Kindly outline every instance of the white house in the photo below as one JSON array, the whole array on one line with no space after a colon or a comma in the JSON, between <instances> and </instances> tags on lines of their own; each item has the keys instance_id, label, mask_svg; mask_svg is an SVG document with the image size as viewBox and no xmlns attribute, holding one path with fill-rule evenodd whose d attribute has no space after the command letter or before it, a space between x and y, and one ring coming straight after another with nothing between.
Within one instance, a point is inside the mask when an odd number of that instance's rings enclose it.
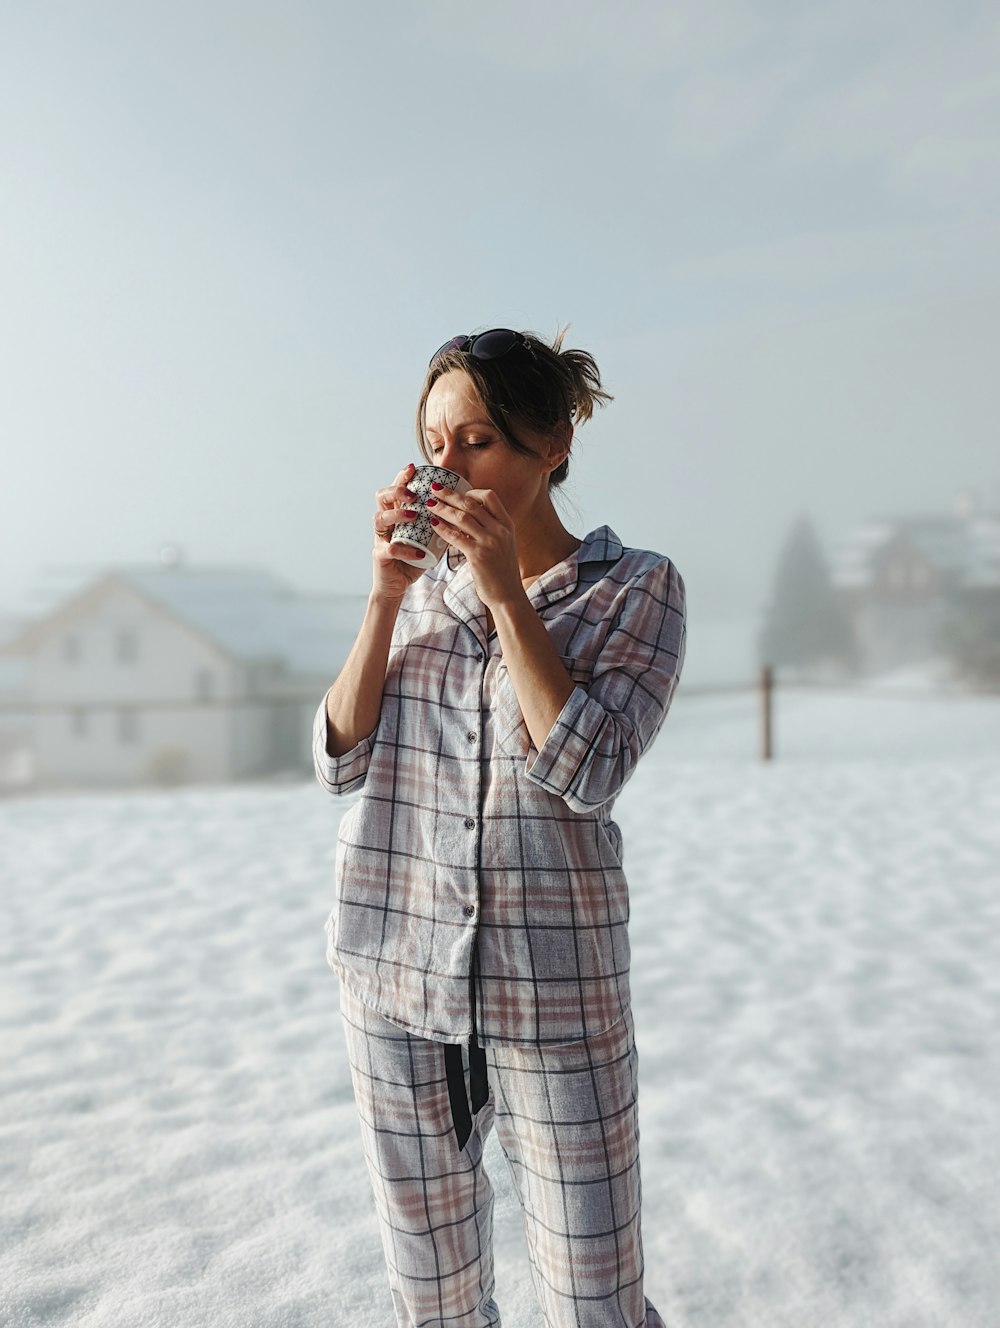
<instances>
[{"instance_id":1,"label":"white house","mask_svg":"<svg viewBox=\"0 0 1000 1328\"><path fill-rule=\"evenodd\" d=\"M30 787L34 780L29 714L27 709L28 683L27 661L14 655L4 657L3 647L20 635L28 623L28 618L11 615L0 615L0 794L6 791Z\"/></svg>"},{"instance_id":2,"label":"white house","mask_svg":"<svg viewBox=\"0 0 1000 1328\"><path fill-rule=\"evenodd\" d=\"M0 787L5 761L16 768L7 785L24 783L15 771L29 769L34 788L224 782L287 773L307 776L312 772L311 723L316 707L346 658L365 612L366 596L300 595L270 573L254 569L202 567L175 564L126 566L104 573L0 642L0 687L7 672L6 704L0 705Z\"/></svg>"},{"instance_id":3,"label":"white house","mask_svg":"<svg viewBox=\"0 0 1000 1328\"><path fill-rule=\"evenodd\" d=\"M950 614L963 604L975 612L995 612L1000 605L1000 512L979 509L969 494L957 498L953 512L879 518L861 525L840 542L831 560L831 579L852 620L865 667L874 671L942 656Z\"/></svg>"}]
</instances>

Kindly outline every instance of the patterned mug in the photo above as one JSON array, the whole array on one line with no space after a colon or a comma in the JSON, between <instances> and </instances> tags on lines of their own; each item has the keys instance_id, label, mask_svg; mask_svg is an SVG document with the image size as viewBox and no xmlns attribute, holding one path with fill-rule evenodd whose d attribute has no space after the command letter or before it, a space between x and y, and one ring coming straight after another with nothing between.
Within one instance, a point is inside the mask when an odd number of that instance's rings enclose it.
<instances>
[{"instance_id":1,"label":"patterned mug","mask_svg":"<svg viewBox=\"0 0 1000 1328\"><path fill-rule=\"evenodd\" d=\"M449 547L429 521L434 510L426 507L427 498L433 496L432 484L436 482L456 493L463 494L472 487L465 479L452 470L434 465L417 466L407 486L414 493L415 499L409 506L418 513L416 519L399 523L392 528L389 545L406 545L425 550L425 558L416 563L409 559L404 560L411 566L418 566L426 571L434 568Z\"/></svg>"}]
</instances>

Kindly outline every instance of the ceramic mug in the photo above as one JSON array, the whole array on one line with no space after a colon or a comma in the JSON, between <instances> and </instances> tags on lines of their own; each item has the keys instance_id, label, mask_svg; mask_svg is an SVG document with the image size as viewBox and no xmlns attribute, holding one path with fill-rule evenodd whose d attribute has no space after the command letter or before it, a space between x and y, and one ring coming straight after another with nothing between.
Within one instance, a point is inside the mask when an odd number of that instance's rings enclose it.
<instances>
[{"instance_id":1,"label":"ceramic mug","mask_svg":"<svg viewBox=\"0 0 1000 1328\"><path fill-rule=\"evenodd\" d=\"M401 559L411 565L426 570L434 568L449 547L429 521L434 511L426 506L426 498L434 496L431 485L435 482L454 492L463 494L473 487L453 470L434 465L417 466L407 486L416 497L408 506L417 513L416 519L399 523L392 528L389 545L406 545L425 550L425 557L418 561Z\"/></svg>"}]
</instances>

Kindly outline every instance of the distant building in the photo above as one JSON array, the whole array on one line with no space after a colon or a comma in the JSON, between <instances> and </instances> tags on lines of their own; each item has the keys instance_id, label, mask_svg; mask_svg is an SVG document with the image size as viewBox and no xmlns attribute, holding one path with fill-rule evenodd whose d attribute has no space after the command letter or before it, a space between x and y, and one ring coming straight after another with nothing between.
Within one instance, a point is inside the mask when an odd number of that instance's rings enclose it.
<instances>
[{"instance_id":1,"label":"distant building","mask_svg":"<svg viewBox=\"0 0 1000 1328\"><path fill-rule=\"evenodd\" d=\"M956 501L954 513L874 519L855 530L838 546L831 559L831 579L852 620L865 672L876 672L939 658L945 653L942 643L948 616L958 607L996 610L1000 605L1000 513L979 511L969 496L964 494Z\"/></svg>"},{"instance_id":2,"label":"distant building","mask_svg":"<svg viewBox=\"0 0 1000 1328\"><path fill-rule=\"evenodd\" d=\"M6 790L28 787L34 782L34 767L31 746L30 720L27 712L28 682L28 668L26 659L4 655L4 647L20 635L28 624L28 619L22 616L0 615L0 795Z\"/></svg>"},{"instance_id":3,"label":"distant building","mask_svg":"<svg viewBox=\"0 0 1000 1328\"><path fill-rule=\"evenodd\" d=\"M254 569L190 567L173 558L164 565L123 566L98 576L31 621L0 620L0 788L147 785L195 782L227 782L286 773L305 776L312 772L311 721L320 700L346 659L364 614L367 596L299 595L271 574Z\"/></svg>"}]
</instances>

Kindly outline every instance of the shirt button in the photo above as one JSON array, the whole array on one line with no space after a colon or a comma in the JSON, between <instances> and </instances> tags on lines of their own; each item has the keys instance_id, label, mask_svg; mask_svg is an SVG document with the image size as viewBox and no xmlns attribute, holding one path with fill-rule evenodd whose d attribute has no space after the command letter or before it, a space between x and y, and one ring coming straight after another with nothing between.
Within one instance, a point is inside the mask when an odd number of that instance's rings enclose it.
<instances>
[{"instance_id":1,"label":"shirt button","mask_svg":"<svg viewBox=\"0 0 1000 1328\"><path fill-rule=\"evenodd\" d=\"M469 904L464 907L463 911L466 916L470 918L474 916L476 910L474 905Z\"/></svg>"},{"instance_id":2,"label":"shirt button","mask_svg":"<svg viewBox=\"0 0 1000 1328\"><path fill-rule=\"evenodd\" d=\"M471 743L475 742L478 738L478 734L474 731L467 731L467 740Z\"/></svg>"},{"instance_id":3,"label":"shirt button","mask_svg":"<svg viewBox=\"0 0 1000 1328\"><path fill-rule=\"evenodd\" d=\"M464 823L466 828L471 829L475 827L476 823L475 818L467 817Z\"/></svg>"}]
</instances>

